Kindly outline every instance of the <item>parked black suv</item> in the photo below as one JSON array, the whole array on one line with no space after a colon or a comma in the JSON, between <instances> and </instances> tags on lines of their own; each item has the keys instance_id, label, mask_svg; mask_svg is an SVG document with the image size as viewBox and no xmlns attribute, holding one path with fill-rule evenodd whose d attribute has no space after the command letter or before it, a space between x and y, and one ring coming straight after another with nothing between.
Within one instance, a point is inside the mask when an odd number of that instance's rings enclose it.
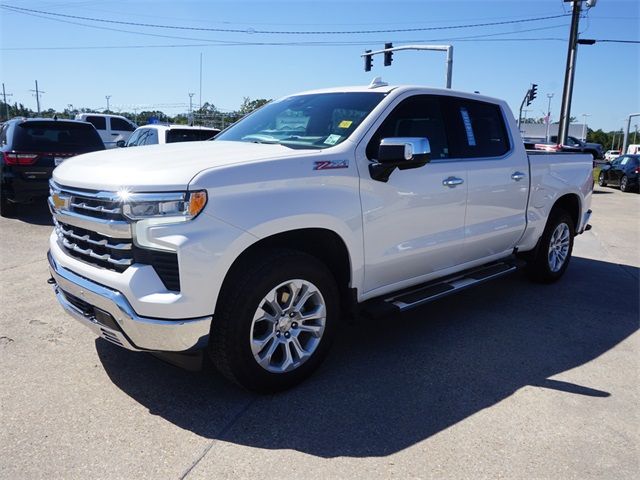
<instances>
[{"instance_id":1,"label":"parked black suv","mask_svg":"<svg viewBox=\"0 0 640 480\"><path fill-rule=\"evenodd\" d=\"M48 182L56 165L68 158L79 154L106 149L98 133L90 123L70 120L44 119L30 119L20 118L9 120L0 126L0 216L11 216L14 212L16 203L26 202L38 197L48 196Z\"/></svg>"}]
</instances>

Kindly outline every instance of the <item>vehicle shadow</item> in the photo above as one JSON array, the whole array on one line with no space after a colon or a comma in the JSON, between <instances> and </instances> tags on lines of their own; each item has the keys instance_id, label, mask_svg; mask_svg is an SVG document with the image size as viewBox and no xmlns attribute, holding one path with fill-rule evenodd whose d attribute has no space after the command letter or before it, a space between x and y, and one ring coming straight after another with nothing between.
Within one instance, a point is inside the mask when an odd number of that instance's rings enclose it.
<instances>
[{"instance_id":1,"label":"vehicle shadow","mask_svg":"<svg viewBox=\"0 0 640 480\"><path fill-rule=\"evenodd\" d=\"M12 220L16 220L35 225L53 225L52 217L47 204L47 200L43 198L39 198L30 203L21 204L17 204L15 214L12 218Z\"/></svg>"},{"instance_id":2,"label":"vehicle shadow","mask_svg":"<svg viewBox=\"0 0 640 480\"><path fill-rule=\"evenodd\" d=\"M597 385L576 385L550 377L584 364L610 350L638 329L638 280L619 265L575 257L564 279L553 285L530 284L520 273L400 315L375 322L363 320L342 327L328 360L312 378L295 389L277 395L259 396L237 390L210 372L184 372L147 355L125 351L100 340L95 343L101 362L114 384L146 408L178 426L205 437L265 449L291 449L326 458L384 456L397 452L425 439L497 403L526 385L554 389L569 395L588 395L606 402L611 393L599 389ZM216 423L209 420L219 409L233 409L233 419ZM612 304L599 292L602 284L615 291L617 302Z\"/></svg>"}]
</instances>

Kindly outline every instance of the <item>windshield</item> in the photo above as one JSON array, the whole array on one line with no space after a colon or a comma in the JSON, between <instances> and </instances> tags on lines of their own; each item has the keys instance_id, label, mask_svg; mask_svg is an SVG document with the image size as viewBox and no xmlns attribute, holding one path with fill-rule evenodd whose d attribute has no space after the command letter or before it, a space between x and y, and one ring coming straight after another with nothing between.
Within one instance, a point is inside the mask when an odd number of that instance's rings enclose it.
<instances>
[{"instance_id":1,"label":"windshield","mask_svg":"<svg viewBox=\"0 0 640 480\"><path fill-rule=\"evenodd\" d=\"M377 92L353 92L351 93L330 93L293 96L266 105L237 123L217 136L215 140L232 141L241 141L257 143L279 144L292 148L312 148L321 149L331 147L344 141L383 98L386 94Z\"/></svg>"}]
</instances>

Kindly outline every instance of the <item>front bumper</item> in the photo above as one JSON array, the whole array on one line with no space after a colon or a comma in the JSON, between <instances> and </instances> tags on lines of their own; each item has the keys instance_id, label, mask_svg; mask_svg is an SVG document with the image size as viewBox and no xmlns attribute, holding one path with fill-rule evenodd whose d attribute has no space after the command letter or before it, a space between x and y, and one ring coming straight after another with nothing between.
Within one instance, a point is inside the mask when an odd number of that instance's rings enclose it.
<instances>
[{"instance_id":1,"label":"front bumper","mask_svg":"<svg viewBox=\"0 0 640 480\"><path fill-rule=\"evenodd\" d=\"M212 320L211 316L190 319L172 320L142 317L138 316L122 293L84 278L57 264L51 253L48 253L49 266L57 299L64 309L73 317L88 327L99 336L113 343L130 350L139 351L143 350L152 351L183 352L203 348L207 344Z\"/></svg>"}]
</instances>

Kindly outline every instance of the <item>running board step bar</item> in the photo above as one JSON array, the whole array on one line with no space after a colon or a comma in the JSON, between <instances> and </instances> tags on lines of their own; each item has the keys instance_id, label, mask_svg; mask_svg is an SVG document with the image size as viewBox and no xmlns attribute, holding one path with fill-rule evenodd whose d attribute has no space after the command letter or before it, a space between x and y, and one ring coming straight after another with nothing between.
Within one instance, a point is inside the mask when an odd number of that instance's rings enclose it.
<instances>
[{"instance_id":1,"label":"running board step bar","mask_svg":"<svg viewBox=\"0 0 640 480\"><path fill-rule=\"evenodd\" d=\"M522 260L510 259L506 261L494 263L466 271L444 279L409 288L395 293L391 296L378 298L365 302L364 311L368 314L377 318L388 314L402 312L422 305L468 288L511 273L525 264Z\"/></svg>"}]
</instances>

